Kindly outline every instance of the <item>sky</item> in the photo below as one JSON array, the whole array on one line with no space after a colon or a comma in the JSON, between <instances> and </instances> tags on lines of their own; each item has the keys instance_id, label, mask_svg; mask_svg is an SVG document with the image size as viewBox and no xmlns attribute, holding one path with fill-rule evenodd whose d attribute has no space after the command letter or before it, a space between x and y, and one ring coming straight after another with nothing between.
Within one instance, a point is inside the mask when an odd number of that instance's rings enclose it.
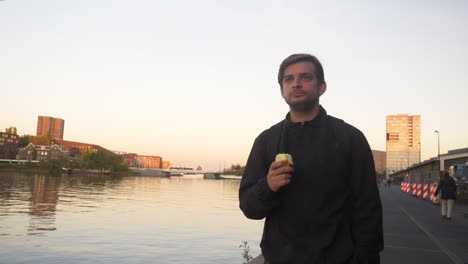
<instances>
[{"instance_id":1,"label":"sky","mask_svg":"<svg viewBox=\"0 0 468 264\"><path fill-rule=\"evenodd\" d=\"M440 152L445 153L449 150L468 147L468 48L468 2L427 0L403 1L245 1L201 0L197 1L111 0L5 0L0 2L0 129L15 126L20 135L36 133L37 117L43 115L65 119L64 139L100 145L108 149L162 157L179 165L196 167L200 165L206 170L219 170L234 164L245 164L253 142L258 134L283 119L289 109L281 97L276 78L280 62L292 53L309 53L317 56L323 64L327 89L320 102L329 114L342 119L363 131L372 149L385 151L386 116L398 114L421 115L421 160L437 156L438 139L435 130L440 131Z\"/></svg>"}]
</instances>

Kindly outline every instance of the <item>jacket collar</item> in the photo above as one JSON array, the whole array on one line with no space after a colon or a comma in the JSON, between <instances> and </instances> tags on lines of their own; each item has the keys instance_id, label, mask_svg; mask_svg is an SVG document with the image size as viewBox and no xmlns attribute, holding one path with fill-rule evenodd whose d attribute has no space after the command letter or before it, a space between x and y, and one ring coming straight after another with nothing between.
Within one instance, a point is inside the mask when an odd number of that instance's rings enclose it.
<instances>
[{"instance_id":1,"label":"jacket collar","mask_svg":"<svg viewBox=\"0 0 468 264\"><path fill-rule=\"evenodd\" d=\"M322 120L325 120L327 113L325 109L320 105L320 107L318 115L313 119L308 121L302 122L293 122L291 121L290 112L288 112L285 119L285 123L287 127L295 127L304 126L302 127L316 126L320 124Z\"/></svg>"}]
</instances>

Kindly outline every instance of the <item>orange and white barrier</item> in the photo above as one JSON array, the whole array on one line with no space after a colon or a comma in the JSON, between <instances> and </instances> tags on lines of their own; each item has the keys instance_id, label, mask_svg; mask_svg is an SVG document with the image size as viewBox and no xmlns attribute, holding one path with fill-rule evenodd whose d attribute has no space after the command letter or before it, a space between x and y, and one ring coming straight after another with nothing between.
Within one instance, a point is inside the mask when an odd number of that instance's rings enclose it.
<instances>
[{"instance_id":1,"label":"orange and white barrier","mask_svg":"<svg viewBox=\"0 0 468 264\"><path fill-rule=\"evenodd\" d=\"M431 192L430 190L431 197L431 201L436 204L440 203L439 202L439 197L435 195L435 192L438 186L438 183L433 183L435 184L431 184Z\"/></svg>"},{"instance_id":2,"label":"orange and white barrier","mask_svg":"<svg viewBox=\"0 0 468 264\"><path fill-rule=\"evenodd\" d=\"M418 197L422 197L422 184L420 183L418 184L417 185L417 195Z\"/></svg>"},{"instance_id":3,"label":"orange and white barrier","mask_svg":"<svg viewBox=\"0 0 468 264\"><path fill-rule=\"evenodd\" d=\"M412 185L412 195L416 196L417 194L417 185L418 184L414 183Z\"/></svg>"},{"instance_id":4,"label":"orange and white barrier","mask_svg":"<svg viewBox=\"0 0 468 264\"><path fill-rule=\"evenodd\" d=\"M428 183L424 184L423 189L423 194L422 198L425 200L427 200L429 196L428 188L428 184L426 184Z\"/></svg>"}]
</instances>

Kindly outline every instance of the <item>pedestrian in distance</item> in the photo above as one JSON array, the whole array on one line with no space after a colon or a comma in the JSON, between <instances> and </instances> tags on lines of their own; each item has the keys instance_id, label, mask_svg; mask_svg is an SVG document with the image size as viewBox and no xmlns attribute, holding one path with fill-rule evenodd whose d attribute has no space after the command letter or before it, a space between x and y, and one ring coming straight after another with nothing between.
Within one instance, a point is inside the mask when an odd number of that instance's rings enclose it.
<instances>
[{"instance_id":1,"label":"pedestrian in distance","mask_svg":"<svg viewBox=\"0 0 468 264\"><path fill-rule=\"evenodd\" d=\"M379 252L383 249L382 207L377 184L373 158L368 142L362 132L341 120L328 115L326 111L319 103L320 96L324 94L327 88L322 65L316 57L308 54L292 54L281 63L278 74L278 79L281 95L289 106L289 112L284 120L262 132L255 140L249 156L239 190L240 207L247 218L254 219L265 219L263 233L260 246L266 263L271 264L318 264L327 263L380 264ZM278 153L286 153L293 158L291 162L274 161Z\"/></svg>"},{"instance_id":2,"label":"pedestrian in distance","mask_svg":"<svg viewBox=\"0 0 468 264\"><path fill-rule=\"evenodd\" d=\"M449 174L449 172L445 171L442 176L437 187L435 192L435 196L441 193L440 203L442 220L451 220L454 204L457 194L457 187L455 182L453 178Z\"/></svg>"}]
</instances>

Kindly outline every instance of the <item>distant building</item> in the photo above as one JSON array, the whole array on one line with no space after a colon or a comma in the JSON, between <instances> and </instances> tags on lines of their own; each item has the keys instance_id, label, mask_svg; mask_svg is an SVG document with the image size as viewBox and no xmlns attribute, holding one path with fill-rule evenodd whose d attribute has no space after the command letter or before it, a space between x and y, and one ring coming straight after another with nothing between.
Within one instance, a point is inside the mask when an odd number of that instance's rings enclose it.
<instances>
[{"instance_id":1,"label":"distant building","mask_svg":"<svg viewBox=\"0 0 468 264\"><path fill-rule=\"evenodd\" d=\"M162 167L163 169L167 169L172 166L172 163L169 161L163 160L162 165Z\"/></svg>"},{"instance_id":2,"label":"distant building","mask_svg":"<svg viewBox=\"0 0 468 264\"><path fill-rule=\"evenodd\" d=\"M19 137L16 133L16 129L12 130L10 129L6 129L6 132L0 132L0 159L16 159L16 157L19 145Z\"/></svg>"},{"instance_id":3,"label":"distant building","mask_svg":"<svg viewBox=\"0 0 468 264\"><path fill-rule=\"evenodd\" d=\"M37 161L47 161L51 159L56 159L61 156L68 157L69 153L63 146L56 145L56 144L48 146L49 145L36 145L29 143L26 147L19 149L18 154L18 159L22 160Z\"/></svg>"},{"instance_id":4,"label":"distant building","mask_svg":"<svg viewBox=\"0 0 468 264\"><path fill-rule=\"evenodd\" d=\"M377 173L377 174L381 174L385 172L386 168L386 151L372 150L373 157L374 159L375 169Z\"/></svg>"},{"instance_id":5,"label":"distant building","mask_svg":"<svg viewBox=\"0 0 468 264\"><path fill-rule=\"evenodd\" d=\"M72 158L77 157L86 152L87 151L101 151L110 154L115 155L115 153L102 147L98 145L85 143L71 141L63 140L56 138L52 140L54 144L55 144L66 147L70 152L70 157Z\"/></svg>"},{"instance_id":6,"label":"distant building","mask_svg":"<svg viewBox=\"0 0 468 264\"><path fill-rule=\"evenodd\" d=\"M124 154L122 155L124 164L131 167L146 168L159 168L159 169L163 168L163 164L162 157L158 156L143 155L139 155L134 153L130 153L128 154Z\"/></svg>"},{"instance_id":7,"label":"distant building","mask_svg":"<svg viewBox=\"0 0 468 264\"><path fill-rule=\"evenodd\" d=\"M386 157L387 175L406 168L412 165L420 162L421 147L420 134L420 127L421 123L419 115L398 114L400 115L388 115L386 118Z\"/></svg>"},{"instance_id":8,"label":"distant building","mask_svg":"<svg viewBox=\"0 0 468 264\"><path fill-rule=\"evenodd\" d=\"M52 139L63 139L64 131L64 125L65 121L63 119L46 116L38 116L37 129L36 137L37 136L47 136L47 135Z\"/></svg>"},{"instance_id":9,"label":"distant building","mask_svg":"<svg viewBox=\"0 0 468 264\"><path fill-rule=\"evenodd\" d=\"M139 156L135 153L124 153L126 154L121 154L123 163L127 166L130 167L137 167L136 161L136 157Z\"/></svg>"},{"instance_id":10,"label":"distant building","mask_svg":"<svg viewBox=\"0 0 468 264\"><path fill-rule=\"evenodd\" d=\"M425 182L436 183L438 182L442 172L449 170L450 166L457 164L468 164L468 148L463 148L450 150L445 154L440 154L440 157L432 157L429 159L421 162L408 168L398 171L390 176L392 178L398 182L401 181L405 181L415 183Z\"/></svg>"}]
</instances>

